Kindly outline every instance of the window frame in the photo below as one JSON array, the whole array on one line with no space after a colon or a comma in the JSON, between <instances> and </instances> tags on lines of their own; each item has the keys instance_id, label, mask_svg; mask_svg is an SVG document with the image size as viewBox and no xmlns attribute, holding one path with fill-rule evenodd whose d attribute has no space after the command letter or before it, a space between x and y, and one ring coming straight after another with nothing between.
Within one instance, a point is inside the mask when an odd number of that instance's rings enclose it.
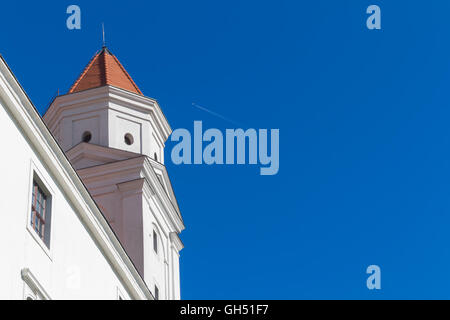
<instances>
[{"instance_id":1,"label":"window frame","mask_svg":"<svg viewBox=\"0 0 450 320\"><path fill-rule=\"evenodd\" d=\"M41 248L49 259L52 261L52 247L51 243L53 238L54 212L54 192L48 182L44 177L44 176L33 161L31 161L29 177L28 190L28 197L26 215L26 229L33 239ZM31 221L32 217L32 210L33 192L35 180L41 189L47 196L48 203L47 204L47 208L49 211L50 221L46 221L50 229L48 233L49 240L47 245L34 228Z\"/></svg>"},{"instance_id":2,"label":"window frame","mask_svg":"<svg viewBox=\"0 0 450 320\"><path fill-rule=\"evenodd\" d=\"M46 245L46 246L51 247L46 242L46 225L51 229L51 208L48 207L51 203L50 196L44 191L39 182L38 179L34 178L33 181L32 191L31 216L30 222L32 229L36 232L39 237Z\"/></svg>"}]
</instances>

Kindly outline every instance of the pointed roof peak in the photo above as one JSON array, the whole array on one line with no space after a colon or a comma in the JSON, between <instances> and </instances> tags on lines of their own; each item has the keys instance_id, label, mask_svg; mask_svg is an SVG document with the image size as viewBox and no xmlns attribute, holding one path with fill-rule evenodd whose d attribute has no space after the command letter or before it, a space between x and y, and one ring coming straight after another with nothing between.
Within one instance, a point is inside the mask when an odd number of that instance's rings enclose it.
<instances>
[{"instance_id":1,"label":"pointed roof peak","mask_svg":"<svg viewBox=\"0 0 450 320\"><path fill-rule=\"evenodd\" d=\"M104 52L105 53L110 54L108 55L113 55L106 45L103 45L101 50L99 52L100 54Z\"/></svg>"},{"instance_id":2,"label":"pointed roof peak","mask_svg":"<svg viewBox=\"0 0 450 320\"><path fill-rule=\"evenodd\" d=\"M69 91L69 94L104 86L109 85L117 87L140 95L144 95L143 94L120 62L111 52L106 46L103 46L101 50L96 53L79 77L72 86Z\"/></svg>"}]
</instances>

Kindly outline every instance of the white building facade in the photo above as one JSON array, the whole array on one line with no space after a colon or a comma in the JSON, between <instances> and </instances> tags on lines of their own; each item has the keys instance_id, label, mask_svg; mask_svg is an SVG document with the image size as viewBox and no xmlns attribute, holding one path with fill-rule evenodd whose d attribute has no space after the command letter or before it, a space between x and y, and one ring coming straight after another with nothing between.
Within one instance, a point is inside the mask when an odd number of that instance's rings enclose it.
<instances>
[{"instance_id":1,"label":"white building facade","mask_svg":"<svg viewBox=\"0 0 450 320\"><path fill-rule=\"evenodd\" d=\"M184 225L164 163L164 144L172 131L157 102L144 96L115 56L104 47L94 57L68 93L55 99L42 119L29 100L3 59L0 60L0 127L4 136L3 147L6 154L1 160L0 173L3 182L0 186L0 215L6 228L0 234L1 263L0 268L0 299L180 299L180 275L179 258L183 245L179 237Z\"/></svg>"}]
</instances>

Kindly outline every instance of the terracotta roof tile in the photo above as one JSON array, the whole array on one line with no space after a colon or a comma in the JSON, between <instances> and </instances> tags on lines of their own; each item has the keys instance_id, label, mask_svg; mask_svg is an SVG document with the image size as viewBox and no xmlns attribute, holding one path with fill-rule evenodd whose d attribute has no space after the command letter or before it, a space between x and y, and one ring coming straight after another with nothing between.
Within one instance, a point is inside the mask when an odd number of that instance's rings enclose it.
<instances>
[{"instance_id":1,"label":"terracotta roof tile","mask_svg":"<svg viewBox=\"0 0 450 320\"><path fill-rule=\"evenodd\" d=\"M94 56L79 77L72 86L68 93L73 93L82 91L107 85L118 87L138 94L143 95L128 73L119 61L107 48L104 48Z\"/></svg>"}]
</instances>

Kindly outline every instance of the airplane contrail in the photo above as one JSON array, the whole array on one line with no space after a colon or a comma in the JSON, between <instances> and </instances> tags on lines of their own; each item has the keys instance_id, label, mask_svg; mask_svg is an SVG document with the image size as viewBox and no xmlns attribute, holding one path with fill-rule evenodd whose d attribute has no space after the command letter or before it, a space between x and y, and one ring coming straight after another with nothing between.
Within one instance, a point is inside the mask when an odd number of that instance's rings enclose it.
<instances>
[{"instance_id":1,"label":"airplane contrail","mask_svg":"<svg viewBox=\"0 0 450 320\"><path fill-rule=\"evenodd\" d=\"M200 106L195 103L192 103L193 106L201 110L209 113L217 117L221 118L221 119L231 123L237 126L241 126L240 124L226 117L219 114L204 107Z\"/></svg>"}]
</instances>

